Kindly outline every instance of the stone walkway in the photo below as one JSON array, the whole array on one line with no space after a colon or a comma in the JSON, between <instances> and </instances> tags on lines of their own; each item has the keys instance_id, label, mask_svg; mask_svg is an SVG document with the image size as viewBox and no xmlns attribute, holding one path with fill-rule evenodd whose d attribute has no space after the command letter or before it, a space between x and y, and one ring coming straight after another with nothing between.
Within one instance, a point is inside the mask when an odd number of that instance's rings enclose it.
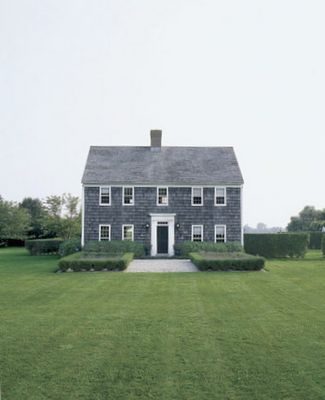
<instances>
[{"instance_id":1,"label":"stone walkway","mask_svg":"<svg viewBox=\"0 0 325 400\"><path fill-rule=\"evenodd\" d=\"M125 272L132 272L130 273L137 272L198 272L197 268L190 260L170 259L154 259L142 260L133 260L129 265Z\"/></svg>"}]
</instances>

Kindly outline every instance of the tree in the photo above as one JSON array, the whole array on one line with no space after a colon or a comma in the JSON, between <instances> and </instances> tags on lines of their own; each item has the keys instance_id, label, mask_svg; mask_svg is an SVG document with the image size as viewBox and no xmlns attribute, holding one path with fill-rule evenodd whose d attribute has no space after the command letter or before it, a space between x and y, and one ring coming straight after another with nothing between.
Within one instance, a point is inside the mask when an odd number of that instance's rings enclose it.
<instances>
[{"instance_id":1,"label":"tree","mask_svg":"<svg viewBox=\"0 0 325 400\"><path fill-rule=\"evenodd\" d=\"M314 206L305 206L302 211L300 211L299 215L291 217L290 221L287 227L287 230L292 232L299 231L317 231L321 230L324 225L325 227L325 209L321 210L317 210Z\"/></svg>"},{"instance_id":2,"label":"tree","mask_svg":"<svg viewBox=\"0 0 325 400\"><path fill-rule=\"evenodd\" d=\"M22 239L26 238L27 233L30 226L31 218L30 213L25 209L19 207L16 203L3 200L3 199L0 195L0 239Z\"/></svg>"},{"instance_id":3,"label":"tree","mask_svg":"<svg viewBox=\"0 0 325 400\"><path fill-rule=\"evenodd\" d=\"M19 206L22 209L26 209L30 214L31 218L31 222L30 227L27 234L29 238L39 238L44 237L45 232L44 227L44 221L46 214L46 212L42 203L39 199L35 198L35 199L29 197L23 199Z\"/></svg>"}]
</instances>

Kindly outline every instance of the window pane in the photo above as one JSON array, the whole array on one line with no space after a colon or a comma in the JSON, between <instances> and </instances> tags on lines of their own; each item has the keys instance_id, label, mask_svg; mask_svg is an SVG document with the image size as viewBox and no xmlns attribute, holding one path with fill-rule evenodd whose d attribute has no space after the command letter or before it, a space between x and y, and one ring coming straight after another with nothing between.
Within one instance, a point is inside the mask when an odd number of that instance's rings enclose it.
<instances>
[{"instance_id":1,"label":"window pane","mask_svg":"<svg viewBox=\"0 0 325 400\"><path fill-rule=\"evenodd\" d=\"M132 241L133 239L133 226L129 225L128 226L124 226L123 229L123 240L128 240Z\"/></svg>"},{"instance_id":2,"label":"window pane","mask_svg":"<svg viewBox=\"0 0 325 400\"><path fill-rule=\"evenodd\" d=\"M108 226L101 226L100 237L101 240L109 240L110 238L110 227Z\"/></svg>"},{"instance_id":3,"label":"window pane","mask_svg":"<svg viewBox=\"0 0 325 400\"><path fill-rule=\"evenodd\" d=\"M202 237L203 227L201 226L193 226L192 229L192 240L195 241L202 241Z\"/></svg>"},{"instance_id":4,"label":"window pane","mask_svg":"<svg viewBox=\"0 0 325 400\"><path fill-rule=\"evenodd\" d=\"M201 188L193 188L193 197L200 197L201 195Z\"/></svg>"},{"instance_id":5,"label":"window pane","mask_svg":"<svg viewBox=\"0 0 325 400\"><path fill-rule=\"evenodd\" d=\"M124 204L133 204L133 188L131 187L129 188L124 188Z\"/></svg>"},{"instance_id":6,"label":"window pane","mask_svg":"<svg viewBox=\"0 0 325 400\"><path fill-rule=\"evenodd\" d=\"M167 188L158 188L158 204L167 205L168 203L168 193Z\"/></svg>"},{"instance_id":7,"label":"window pane","mask_svg":"<svg viewBox=\"0 0 325 400\"><path fill-rule=\"evenodd\" d=\"M192 202L193 204L197 204L199 205L203 204L202 196L203 192L202 188L192 188Z\"/></svg>"},{"instance_id":8,"label":"window pane","mask_svg":"<svg viewBox=\"0 0 325 400\"><path fill-rule=\"evenodd\" d=\"M225 189L223 188L217 188L215 189L216 197L216 204L225 204Z\"/></svg>"},{"instance_id":9,"label":"window pane","mask_svg":"<svg viewBox=\"0 0 325 400\"><path fill-rule=\"evenodd\" d=\"M110 191L109 187L102 187L100 190L101 195L101 199L100 200L101 204L110 204Z\"/></svg>"},{"instance_id":10,"label":"window pane","mask_svg":"<svg viewBox=\"0 0 325 400\"><path fill-rule=\"evenodd\" d=\"M225 242L225 227L223 226L215 226L215 232L216 238L216 242Z\"/></svg>"}]
</instances>

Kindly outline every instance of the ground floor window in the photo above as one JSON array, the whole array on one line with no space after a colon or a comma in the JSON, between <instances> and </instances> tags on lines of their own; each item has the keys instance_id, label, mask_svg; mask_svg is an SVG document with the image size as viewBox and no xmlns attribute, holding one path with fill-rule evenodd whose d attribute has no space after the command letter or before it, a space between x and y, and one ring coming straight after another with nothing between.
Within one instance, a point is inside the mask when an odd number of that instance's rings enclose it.
<instances>
[{"instance_id":1,"label":"ground floor window","mask_svg":"<svg viewBox=\"0 0 325 400\"><path fill-rule=\"evenodd\" d=\"M134 226L132 225L123 225L122 228L122 240L126 240L133 241L134 239Z\"/></svg>"},{"instance_id":2,"label":"ground floor window","mask_svg":"<svg viewBox=\"0 0 325 400\"><path fill-rule=\"evenodd\" d=\"M192 225L192 241L198 241L202 242L203 240L203 225Z\"/></svg>"},{"instance_id":3,"label":"ground floor window","mask_svg":"<svg viewBox=\"0 0 325 400\"><path fill-rule=\"evenodd\" d=\"M109 225L99 225L99 240L102 241L107 240L105 241L110 241L111 239L111 226Z\"/></svg>"},{"instance_id":4,"label":"ground floor window","mask_svg":"<svg viewBox=\"0 0 325 400\"><path fill-rule=\"evenodd\" d=\"M215 242L218 243L225 243L226 241L226 226L224 225L215 225Z\"/></svg>"}]
</instances>

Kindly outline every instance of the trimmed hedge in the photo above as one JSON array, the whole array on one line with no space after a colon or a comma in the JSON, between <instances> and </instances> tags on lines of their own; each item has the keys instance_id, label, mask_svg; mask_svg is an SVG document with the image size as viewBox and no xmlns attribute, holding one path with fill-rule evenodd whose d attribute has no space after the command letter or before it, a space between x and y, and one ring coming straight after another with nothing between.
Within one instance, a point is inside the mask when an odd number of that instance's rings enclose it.
<instances>
[{"instance_id":1,"label":"trimmed hedge","mask_svg":"<svg viewBox=\"0 0 325 400\"><path fill-rule=\"evenodd\" d=\"M195 252L205 251L223 253L240 252L244 251L242 245L238 242L221 243L207 242L201 242L185 241L174 245L175 255L178 256L188 257L190 253Z\"/></svg>"},{"instance_id":2,"label":"trimmed hedge","mask_svg":"<svg viewBox=\"0 0 325 400\"><path fill-rule=\"evenodd\" d=\"M100 271L106 269L112 271L119 270L124 270L133 259L133 253L126 253L122 255L116 255L99 253L86 254L82 252L72 254L61 259L58 264L60 270L64 272L70 269L74 271L91 270Z\"/></svg>"},{"instance_id":3,"label":"trimmed hedge","mask_svg":"<svg viewBox=\"0 0 325 400\"><path fill-rule=\"evenodd\" d=\"M323 232L319 232L309 232L309 248L312 249L321 249L322 245L322 239L325 235Z\"/></svg>"},{"instance_id":4,"label":"trimmed hedge","mask_svg":"<svg viewBox=\"0 0 325 400\"><path fill-rule=\"evenodd\" d=\"M276 234L244 234L244 248L247 253L262 256L268 258L300 257L303 258L307 250L309 239L309 235L306 233L280 233Z\"/></svg>"},{"instance_id":5,"label":"trimmed hedge","mask_svg":"<svg viewBox=\"0 0 325 400\"><path fill-rule=\"evenodd\" d=\"M261 270L264 266L265 262L264 258L250 255L243 253L219 253L199 252L195 252L189 254L191 261L202 271L254 271Z\"/></svg>"},{"instance_id":6,"label":"trimmed hedge","mask_svg":"<svg viewBox=\"0 0 325 400\"><path fill-rule=\"evenodd\" d=\"M83 251L86 253L107 253L114 254L133 253L135 257L144 257L148 251L144 245L138 242L130 241L124 240L126 241L89 241L84 247Z\"/></svg>"},{"instance_id":7,"label":"trimmed hedge","mask_svg":"<svg viewBox=\"0 0 325 400\"><path fill-rule=\"evenodd\" d=\"M322 251L324 258L325 256L325 235L323 235L322 240Z\"/></svg>"},{"instance_id":8,"label":"trimmed hedge","mask_svg":"<svg viewBox=\"0 0 325 400\"><path fill-rule=\"evenodd\" d=\"M24 247L25 243L25 241L21 239L1 238L3 239L0 239L0 247Z\"/></svg>"},{"instance_id":9,"label":"trimmed hedge","mask_svg":"<svg viewBox=\"0 0 325 400\"><path fill-rule=\"evenodd\" d=\"M61 243L59 247L59 255L62 257L64 257L77 252L81 251L81 241L78 239L73 239L71 240L66 240Z\"/></svg>"},{"instance_id":10,"label":"trimmed hedge","mask_svg":"<svg viewBox=\"0 0 325 400\"><path fill-rule=\"evenodd\" d=\"M63 241L63 239L55 238L53 239L42 239L26 240L25 243L25 248L29 251L31 255L43 255L58 254L59 252L59 247Z\"/></svg>"}]
</instances>

